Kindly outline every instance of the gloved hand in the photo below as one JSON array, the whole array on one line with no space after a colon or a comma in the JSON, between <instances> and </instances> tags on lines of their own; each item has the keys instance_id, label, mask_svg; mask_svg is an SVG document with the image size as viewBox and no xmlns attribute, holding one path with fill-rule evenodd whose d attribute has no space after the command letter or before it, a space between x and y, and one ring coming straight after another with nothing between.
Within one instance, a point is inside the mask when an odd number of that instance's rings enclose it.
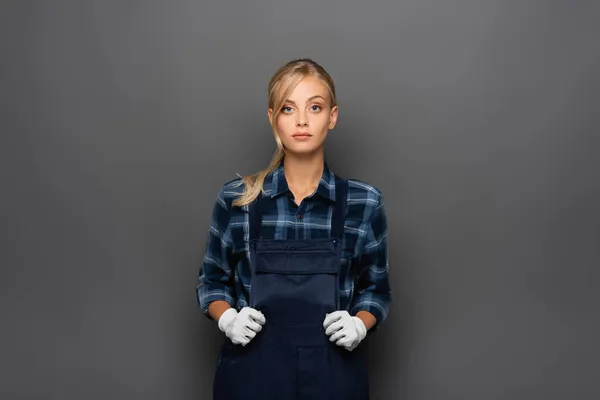
<instances>
[{"instance_id":1,"label":"gloved hand","mask_svg":"<svg viewBox=\"0 0 600 400\"><path fill-rule=\"evenodd\" d=\"M323 325L325 329L325 333L329 338L331 342L335 342L339 346L341 346L350 351L354 350L367 335L367 329L363 322L356 316L351 316L346 310L341 310L331 313L327 313Z\"/></svg>"},{"instance_id":2,"label":"gloved hand","mask_svg":"<svg viewBox=\"0 0 600 400\"><path fill-rule=\"evenodd\" d=\"M266 322L264 315L259 311L253 308L248 307L244 307L239 313L235 308L231 308L225 311L218 320L218 326L221 331L225 333L227 337L231 340L233 344L240 344L243 346L247 345L256 335L256 334L262 330L262 325Z\"/></svg>"}]
</instances>

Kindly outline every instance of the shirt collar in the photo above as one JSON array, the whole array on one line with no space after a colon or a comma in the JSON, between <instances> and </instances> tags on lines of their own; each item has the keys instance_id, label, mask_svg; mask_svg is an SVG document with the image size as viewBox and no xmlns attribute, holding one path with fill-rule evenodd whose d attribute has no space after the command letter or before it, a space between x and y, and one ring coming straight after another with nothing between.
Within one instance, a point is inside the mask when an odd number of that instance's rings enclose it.
<instances>
[{"instance_id":1,"label":"shirt collar","mask_svg":"<svg viewBox=\"0 0 600 400\"><path fill-rule=\"evenodd\" d=\"M335 202L335 176L328 166L326 162L324 162L324 167L322 175L316 190L316 194ZM271 174L270 191L270 197L273 198L285 193L291 193L284 173L283 160Z\"/></svg>"}]
</instances>

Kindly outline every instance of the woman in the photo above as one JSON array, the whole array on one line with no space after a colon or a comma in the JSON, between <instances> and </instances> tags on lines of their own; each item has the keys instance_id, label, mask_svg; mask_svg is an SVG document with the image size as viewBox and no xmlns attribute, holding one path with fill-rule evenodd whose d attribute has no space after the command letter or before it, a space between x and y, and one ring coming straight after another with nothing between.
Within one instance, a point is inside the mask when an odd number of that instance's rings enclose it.
<instances>
[{"instance_id":1,"label":"woman","mask_svg":"<svg viewBox=\"0 0 600 400\"><path fill-rule=\"evenodd\" d=\"M334 84L329 74L317 63L309 59L298 59L283 65L270 80L268 115L278 147L268 168L256 174L228 182L221 188L215 205L197 291L199 305L206 315L214 320L227 338L221 351L214 382L214 400L259 399L263 400L328 399L368 399L368 376L360 343L386 319L391 298L388 278L386 217L381 192L367 183L352 179L346 180L332 174L325 160L324 143L328 133L336 124L338 113Z\"/></svg>"}]
</instances>

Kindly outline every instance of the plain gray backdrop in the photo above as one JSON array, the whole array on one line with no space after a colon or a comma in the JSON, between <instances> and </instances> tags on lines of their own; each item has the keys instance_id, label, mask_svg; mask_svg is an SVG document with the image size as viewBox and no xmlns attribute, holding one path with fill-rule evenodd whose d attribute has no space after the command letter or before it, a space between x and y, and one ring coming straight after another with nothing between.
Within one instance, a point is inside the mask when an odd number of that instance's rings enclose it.
<instances>
[{"instance_id":1,"label":"plain gray backdrop","mask_svg":"<svg viewBox=\"0 0 600 400\"><path fill-rule=\"evenodd\" d=\"M275 146L267 119L266 88L271 74L283 63L295 57L312 57L332 74L339 92L340 118L327 143L327 158L335 173L367 181L383 191L388 211L391 277L394 299L388 322L363 345L368 346L373 399L547 400L600 398L600 283L600 132L600 1L409 0L397 1L185 1L3 1L0 6L0 88L1 142L0 399L210 399L217 352L224 335L196 308L195 287L213 203L223 182L266 166Z\"/></svg>"}]
</instances>

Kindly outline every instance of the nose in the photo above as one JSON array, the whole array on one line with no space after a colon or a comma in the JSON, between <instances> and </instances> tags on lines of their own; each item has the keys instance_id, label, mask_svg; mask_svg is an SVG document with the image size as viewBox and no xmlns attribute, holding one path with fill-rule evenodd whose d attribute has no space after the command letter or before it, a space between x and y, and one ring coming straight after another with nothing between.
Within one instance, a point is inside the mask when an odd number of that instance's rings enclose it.
<instances>
[{"instance_id":1,"label":"nose","mask_svg":"<svg viewBox=\"0 0 600 400\"><path fill-rule=\"evenodd\" d=\"M307 126L307 122L305 117L304 116L300 116L297 121L297 125L298 127L302 127Z\"/></svg>"},{"instance_id":2,"label":"nose","mask_svg":"<svg viewBox=\"0 0 600 400\"><path fill-rule=\"evenodd\" d=\"M299 111L297 115L297 120L296 124L298 127L302 127L307 126L308 123L307 120L305 113L303 111Z\"/></svg>"}]
</instances>

